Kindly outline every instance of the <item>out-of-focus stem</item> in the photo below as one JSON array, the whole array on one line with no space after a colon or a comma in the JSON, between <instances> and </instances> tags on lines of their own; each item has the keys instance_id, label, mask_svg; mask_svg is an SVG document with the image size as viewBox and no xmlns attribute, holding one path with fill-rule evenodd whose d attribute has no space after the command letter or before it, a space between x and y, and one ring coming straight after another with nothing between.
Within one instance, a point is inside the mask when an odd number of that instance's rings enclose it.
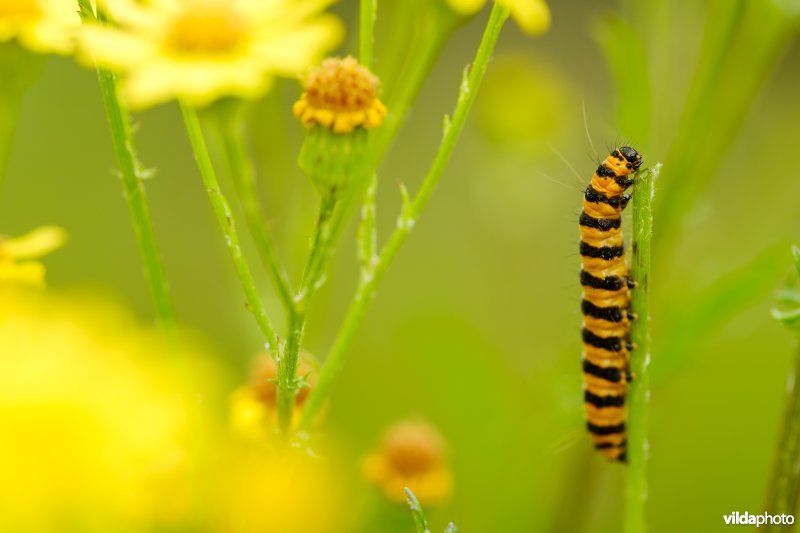
<instances>
[{"instance_id":1,"label":"out-of-focus stem","mask_svg":"<svg viewBox=\"0 0 800 533\"><path fill-rule=\"evenodd\" d=\"M294 312L294 304L293 291L286 271L278 256L274 239L263 213L263 205L260 200L255 171L246 149L242 124L234 117L220 132L223 146L230 168L235 187L245 215L245 220L263 262L268 268L287 312Z\"/></svg>"},{"instance_id":2,"label":"out-of-focus stem","mask_svg":"<svg viewBox=\"0 0 800 533\"><path fill-rule=\"evenodd\" d=\"M196 110L186 104L182 103L180 105L190 142L194 152L195 158L221 231L225 239L226 247L233 262L247 300L248 308L253 315L266 340L267 345L274 355L278 355L278 346L277 335L267 315L265 308L256 288L249 266L242 252L234 218L228 202L222 192L209 154L204 136Z\"/></svg>"}]
</instances>

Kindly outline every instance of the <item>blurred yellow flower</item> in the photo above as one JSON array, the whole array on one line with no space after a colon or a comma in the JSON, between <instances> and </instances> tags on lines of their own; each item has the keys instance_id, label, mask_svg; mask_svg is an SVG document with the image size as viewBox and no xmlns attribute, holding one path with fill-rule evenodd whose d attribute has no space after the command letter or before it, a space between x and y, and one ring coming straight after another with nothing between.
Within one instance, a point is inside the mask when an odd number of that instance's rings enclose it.
<instances>
[{"instance_id":1,"label":"blurred yellow flower","mask_svg":"<svg viewBox=\"0 0 800 533\"><path fill-rule=\"evenodd\" d=\"M408 420L396 423L387 430L378 449L368 455L363 462L363 473L366 480L381 489L386 497L392 501L403 504L406 500L405 487L411 489L422 504L440 504L451 496L453 482L451 469L446 456L446 446L443 438L431 424L418 420Z\"/></svg>"},{"instance_id":2,"label":"blurred yellow flower","mask_svg":"<svg viewBox=\"0 0 800 533\"><path fill-rule=\"evenodd\" d=\"M352 500L348 499L349 488L344 481L346 477L337 462L312 457L301 450L289 447L268 449L239 442L228 450L222 460L222 478L216 503L221 506L221 527L217 530L238 533L325 533L353 531L352 516L354 508Z\"/></svg>"},{"instance_id":3,"label":"blurred yellow flower","mask_svg":"<svg viewBox=\"0 0 800 533\"><path fill-rule=\"evenodd\" d=\"M263 354L254 360L248 383L237 388L231 396L230 403L232 429L237 435L258 441L270 437L277 429L277 389L274 381L277 376L276 365L271 355ZM301 352L298 370L298 375L304 377L307 385L299 390L295 399L295 409L293 420L297 421L310 391L316 383L316 363L308 352Z\"/></svg>"},{"instance_id":4,"label":"blurred yellow flower","mask_svg":"<svg viewBox=\"0 0 800 533\"><path fill-rule=\"evenodd\" d=\"M0 43L16 41L29 50L40 53L54 52L67 54L73 50L76 40L76 33L81 24L76 0L0 0Z\"/></svg>"},{"instance_id":5,"label":"blurred yellow flower","mask_svg":"<svg viewBox=\"0 0 800 533\"><path fill-rule=\"evenodd\" d=\"M0 288L4 285L23 285L37 287L43 287L45 283L45 266L39 262L31 260L41 257L62 246L66 239L66 234L61 228L50 226L44 226L22 236L14 238L5 238L0 235Z\"/></svg>"},{"instance_id":6,"label":"blurred yellow flower","mask_svg":"<svg viewBox=\"0 0 800 533\"><path fill-rule=\"evenodd\" d=\"M60 298L48 293L6 287L0 289L0 446L0 523L4 531L150 531L185 521L201 506L192 487L195 457L203 441L213 438L211 432L201 440L187 430L205 414L191 401L183 380L185 375L192 375L191 390L202 390L207 401L214 402L205 380L213 374L196 363L200 349L195 345L186 348L192 359L171 349L158 331L139 327L133 318L116 306L84 294Z\"/></svg>"},{"instance_id":7,"label":"blurred yellow flower","mask_svg":"<svg viewBox=\"0 0 800 533\"><path fill-rule=\"evenodd\" d=\"M204 106L223 96L256 97L264 91L274 76L299 74L342 39L343 29L339 19L322 12L333 0L151 0L145 4L129 0L104 0L104 5L116 26L86 28L83 41L86 54L101 66L122 73L122 93L131 107L143 108L176 98L195 106Z\"/></svg>"},{"instance_id":8,"label":"blurred yellow flower","mask_svg":"<svg viewBox=\"0 0 800 533\"><path fill-rule=\"evenodd\" d=\"M550 8L544 0L494 0L508 7L512 15L522 30L531 35L540 35L547 31L551 22ZM487 0L445 0L452 9L463 16L472 16L482 9Z\"/></svg>"},{"instance_id":9,"label":"blurred yellow flower","mask_svg":"<svg viewBox=\"0 0 800 533\"><path fill-rule=\"evenodd\" d=\"M382 123L387 113L386 106L378 99L379 79L354 58L350 56L344 58L327 58L320 66L309 73L304 83L305 90L300 99L293 105L293 113L307 128L317 124L330 129L335 133L346 134L360 126L366 129L376 128Z\"/></svg>"}]
</instances>

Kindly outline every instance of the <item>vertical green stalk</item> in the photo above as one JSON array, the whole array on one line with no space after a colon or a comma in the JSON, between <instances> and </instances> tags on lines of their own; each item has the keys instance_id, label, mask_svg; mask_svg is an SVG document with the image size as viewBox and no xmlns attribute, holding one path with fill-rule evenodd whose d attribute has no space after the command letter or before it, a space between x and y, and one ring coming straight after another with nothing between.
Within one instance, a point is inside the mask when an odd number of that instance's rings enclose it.
<instances>
[{"instance_id":1,"label":"vertical green stalk","mask_svg":"<svg viewBox=\"0 0 800 533\"><path fill-rule=\"evenodd\" d=\"M628 389L627 455L628 461L624 519L624 532L629 533L643 533L646 529L647 471L648 450L647 431L647 406L649 399L649 364L651 355L650 322L650 299L651 247L653 232L653 222L652 209L655 181L662 165L658 164L653 168L638 173L633 198L632 268L631 276L638 286L632 291L631 308L638 317L631 325L631 341L636 345L630 356L629 368L634 378Z\"/></svg>"},{"instance_id":2,"label":"vertical green stalk","mask_svg":"<svg viewBox=\"0 0 800 533\"><path fill-rule=\"evenodd\" d=\"M333 229L334 214L338 201L332 197L326 197L321 200L319 215L307 261L302 277L300 289L295 299L295 308L289 319L289 327L288 340L285 352L278 362L277 403L279 426L282 432L286 433L291 426L296 393L299 385L296 374L309 306L314 294L324 275L334 242Z\"/></svg>"},{"instance_id":3,"label":"vertical green stalk","mask_svg":"<svg viewBox=\"0 0 800 533\"><path fill-rule=\"evenodd\" d=\"M45 62L45 56L28 51L14 41L0 44L0 192L4 183L15 132L23 98L29 89L40 77L43 71Z\"/></svg>"},{"instance_id":4,"label":"vertical green stalk","mask_svg":"<svg viewBox=\"0 0 800 533\"><path fill-rule=\"evenodd\" d=\"M800 490L800 352L798 352L788 382L784 418L775 462L766 503L765 510L771 514L796 514ZM767 525L765 530L769 532L782 531L791 531L795 527L788 525Z\"/></svg>"},{"instance_id":5,"label":"vertical green stalk","mask_svg":"<svg viewBox=\"0 0 800 533\"><path fill-rule=\"evenodd\" d=\"M370 69L373 60L374 40L374 29L376 16L377 0L360 0L359 29L359 60L362 65Z\"/></svg>"},{"instance_id":6,"label":"vertical green stalk","mask_svg":"<svg viewBox=\"0 0 800 533\"><path fill-rule=\"evenodd\" d=\"M361 221L358 227L359 258L362 265L368 264L374 257L377 234L375 219L377 190L377 174L373 173L370 177L363 200L361 215ZM360 22L359 49L360 63L368 69L372 69L374 43L374 31L376 16L377 0L360 0Z\"/></svg>"},{"instance_id":7,"label":"vertical green stalk","mask_svg":"<svg viewBox=\"0 0 800 533\"><path fill-rule=\"evenodd\" d=\"M208 194L212 207L225 240L226 246L233 262L247 300L248 308L252 313L259 327L266 339L267 345L275 356L279 356L277 334L272 326L257 290L248 264L242 252L234 218L228 202L221 190L214 167L209 154L204 136L196 110L183 103L179 103L195 158Z\"/></svg>"},{"instance_id":8,"label":"vertical green stalk","mask_svg":"<svg viewBox=\"0 0 800 533\"><path fill-rule=\"evenodd\" d=\"M143 179L145 174L136 158L133 136L130 125L130 118L127 111L119 100L116 77L113 73L98 68L97 73L113 146L119 167L125 195L144 268L145 276L155 304L158 323L171 334L175 327L175 316L166 276L160 254L146 197ZM87 0L79 0L80 12L84 22L96 20Z\"/></svg>"},{"instance_id":9,"label":"vertical green stalk","mask_svg":"<svg viewBox=\"0 0 800 533\"><path fill-rule=\"evenodd\" d=\"M290 280L278 256L273 236L263 216L263 210L259 195L254 167L247 154L243 131L243 127L238 118L231 118L220 131L221 143L230 168L236 191L244 211L246 224L255 242L258 251L264 263L269 269L287 312L293 312L295 306Z\"/></svg>"},{"instance_id":10,"label":"vertical green stalk","mask_svg":"<svg viewBox=\"0 0 800 533\"><path fill-rule=\"evenodd\" d=\"M374 262L377 243L376 222L377 175L373 174L370 178L365 191L361 212L361 220L358 228L358 232L357 236L359 261L361 266L362 272L372 267L372 263Z\"/></svg>"},{"instance_id":11,"label":"vertical green stalk","mask_svg":"<svg viewBox=\"0 0 800 533\"><path fill-rule=\"evenodd\" d=\"M788 380L784 418L767 498L765 510L771 514L796 514L800 495L800 351L798 351ZM794 287L783 290L782 299L784 304L792 306L786 310L773 309L773 316L794 330L800 332L800 289ZM794 246L792 250L795 261L795 268L798 278L800 278L800 249ZM793 531L794 525L767 525L767 531Z\"/></svg>"},{"instance_id":12,"label":"vertical green stalk","mask_svg":"<svg viewBox=\"0 0 800 533\"><path fill-rule=\"evenodd\" d=\"M423 47L413 59L409 71L403 73L395 93L391 101L387 102L389 113L383 125L376 132L372 153L375 162L374 167L378 166L398 132L408 111L420 90L423 82L432 69L435 62L442 50L450 32L437 31L427 37L427 41L423 43Z\"/></svg>"},{"instance_id":13,"label":"vertical green stalk","mask_svg":"<svg viewBox=\"0 0 800 533\"><path fill-rule=\"evenodd\" d=\"M8 94L4 92L0 94L0 188L1 190L5 180L13 138L16 127L21 101L12 94Z\"/></svg>"},{"instance_id":14,"label":"vertical green stalk","mask_svg":"<svg viewBox=\"0 0 800 533\"><path fill-rule=\"evenodd\" d=\"M502 28L509 14L509 9L500 4L494 5L471 69L465 74L452 120L445 121L444 136L433 162L419 190L413 200L404 199L404 206L396 227L372 266L363 272L353 300L350 305L343 325L320 372L317 384L311 392L304 409L301 424L306 425L313 421L329 392L334 379L338 375L355 334L359 328L381 280L430 198L451 156L474 102Z\"/></svg>"}]
</instances>

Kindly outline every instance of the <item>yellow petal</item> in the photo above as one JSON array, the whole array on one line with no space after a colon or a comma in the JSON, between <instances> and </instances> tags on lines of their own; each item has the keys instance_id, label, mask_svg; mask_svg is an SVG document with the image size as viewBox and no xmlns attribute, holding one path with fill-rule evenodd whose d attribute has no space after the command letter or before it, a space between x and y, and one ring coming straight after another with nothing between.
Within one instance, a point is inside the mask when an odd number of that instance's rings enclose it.
<instances>
[{"instance_id":1,"label":"yellow petal","mask_svg":"<svg viewBox=\"0 0 800 533\"><path fill-rule=\"evenodd\" d=\"M470 16L475 14L480 11L486 2L486 0L446 0L450 8L457 13L464 16Z\"/></svg>"},{"instance_id":2,"label":"yellow petal","mask_svg":"<svg viewBox=\"0 0 800 533\"><path fill-rule=\"evenodd\" d=\"M8 284L16 284L29 286L39 288L43 288L45 283L45 267L41 263L34 261L28 261L20 263L0 263L0 286Z\"/></svg>"},{"instance_id":3,"label":"yellow petal","mask_svg":"<svg viewBox=\"0 0 800 533\"><path fill-rule=\"evenodd\" d=\"M551 21L551 15L548 5L542 0L496 0L509 7L512 15L522 30L528 34L534 36L540 35L546 32L549 28Z\"/></svg>"},{"instance_id":4,"label":"yellow petal","mask_svg":"<svg viewBox=\"0 0 800 533\"><path fill-rule=\"evenodd\" d=\"M91 66L97 65L104 68L123 69L143 62L156 53L156 47L147 41L116 30L94 26L88 26L81 32L81 48L78 58L82 63Z\"/></svg>"},{"instance_id":5,"label":"yellow petal","mask_svg":"<svg viewBox=\"0 0 800 533\"><path fill-rule=\"evenodd\" d=\"M314 23L308 23L300 29L294 29L287 33L267 36L259 42L253 43L253 48L262 60L275 72L282 74L296 74L301 72L314 62L321 51L335 47L340 43L344 35L344 28L338 18L331 16L319 17Z\"/></svg>"},{"instance_id":6,"label":"yellow petal","mask_svg":"<svg viewBox=\"0 0 800 533\"><path fill-rule=\"evenodd\" d=\"M0 242L0 252L15 259L30 259L40 257L49 253L56 249L60 248L66 242L66 232L61 228L54 226L43 226L21 236Z\"/></svg>"}]
</instances>

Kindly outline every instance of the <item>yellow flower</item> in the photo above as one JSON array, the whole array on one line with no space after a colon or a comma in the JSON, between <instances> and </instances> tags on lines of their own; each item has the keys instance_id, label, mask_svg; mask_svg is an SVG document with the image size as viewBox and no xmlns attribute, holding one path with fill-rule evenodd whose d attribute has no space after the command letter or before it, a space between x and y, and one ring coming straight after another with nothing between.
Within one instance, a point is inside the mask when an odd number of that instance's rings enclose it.
<instances>
[{"instance_id":1,"label":"yellow flower","mask_svg":"<svg viewBox=\"0 0 800 533\"><path fill-rule=\"evenodd\" d=\"M547 3L543 0L495 0L496 2L507 6L520 27L527 33L531 35L541 35L550 27L551 15ZM482 9L487 0L445 0L452 9L463 16L472 16Z\"/></svg>"},{"instance_id":2,"label":"yellow flower","mask_svg":"<svg viewBox=\"0 0 800 533\"><path fill-rule=\"evenodd\" d=\"M232 444L217 460L221 462L221 479L217 487L219 494L214 500L220 508L222 524L214 530L236 533L324 533L354 531L352 499L348 499L348 488L345 473L337 460L326 453L325 460L310 456L302 450L286 447L271 449L239 441Z\"/></svg>"},{"instance_id":3,"label":"yellow flower","mask_svg":"<svg viewBox=\"0 0 800 533\"><path fill-rule=\"evenodd\" d=\"M36 287L43 287L45 282L45 267L40 262L31 260L47 254L63 245L66 238L65 232L60 228L52 226L45 226L19 237L7 239L0 236L0 286L11 284L24 285Z\"/></svg>"},{"instance_id":4,"label":"yellow flower","mask_svg":"<svg viewBox=\"0 0 800 533\"><path fill-rule=\"evenodd\" d=\"M309 72L304 84L305 91L293 107L293 113L302 123L308 127L318 124L339 134L347 134L360 126L366 129L373 129L381 124L387 113L387 109L378 98L379 83L378 78L365 67L359 64L355 58L349 56L344 58L327 58L320 67Z\"/></svg>"},{"instance_id":5,"label":"yellow flower","mask_svg":"<svg viewBox=\"0 0 800 533\"><path fill-rule=\"evenodd\" d=\"M7 531L45 532L54 531L144 531L185 529L174 526L194 516L197 496L195 466L214 426L208 423L206 403L182 400L201 396L187 394L183 376L192 376L191 391L202 390L203 400L214 406L222 397L208 379L218 379L220 371L198 355L203 349L186 343L185 352L176 353L157 330L140 327L134 318L116 305L84 294L71 297L7 287L0 289L0 405L0 529ZM196 423L208 436L200 437Z\"/></svg>"},{"instance_id":6,"label":"yellow flower","mask_svg":"<svg viewBox=\"0 0 800 533\"><path fill-rule=\"evenodd\" d=\"M0 0L0 44L15 40L29 50L40 53L53 52L68 53L73 50L76 39L76 33L81 24L76 0Z\"/></svg>"},{"instance_id":7,"label":"yellow flower","mask_svg":"<svg viewBox=\"0 0 800 533\"><path fill-rule=\"evenodd\" d=\"M340 41L343 31L340 20L322 12L333 0L152 0L145 4L127 0L104 0L105 8L115 23L114 27L92 27L86 29L83 39L87 55L99 65L122 73L122 93L131 107L142 108L177 98L195 106L204 106L223 96L255 97L263 93L274 76L295 76L313 64L322 54Z\"/></svg>"},{"instance_id":8,"label":"yellow flower","mask_svg":"<svg viewBox=\"0 0 800 533\"><path fill-rule=\"evenodd\" d=\"M274 382L277 376L276 365L271 355L263 354L254 361L248 383L237 388L233 393L230 400L231 424L234 433L252 440L263 440L273 434L277 427L277 388ZM307 386L300 389L295 398L295 409L293 420L297 421L310 392L316 383L316 363L308 352L301 352L298 370L298 375L305 378Z\"/></svg>"},{"instance_id":9,"label":"yellow flower","mask_svg":"<svg viewBox=\"0 0 800 533\"><path fill-rule=\"evenodd\" d=\"M427 422L416 420L409 420L396 423L387 430L378 449L367 456L363 463L363 473L367 481L380 488L389 500L403 504L406 500L405 487L410 488L423 504L438 504L448 499L452 491L452 473L446 457L445 441L437 430Z\"/></svg>"}]
</instances>

